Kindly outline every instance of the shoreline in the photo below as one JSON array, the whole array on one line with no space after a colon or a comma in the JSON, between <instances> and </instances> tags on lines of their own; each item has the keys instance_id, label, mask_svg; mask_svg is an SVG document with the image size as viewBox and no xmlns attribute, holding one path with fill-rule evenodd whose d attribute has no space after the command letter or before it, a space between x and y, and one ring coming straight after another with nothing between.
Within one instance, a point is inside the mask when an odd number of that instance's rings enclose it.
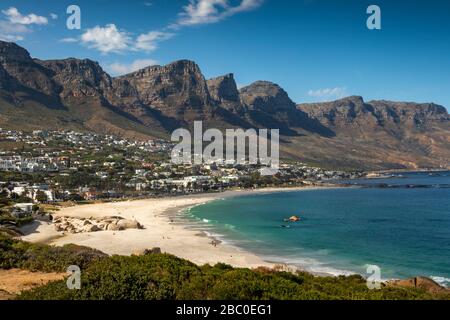
<instances>
[{"instance_id":1,"label":"shoreline","mask_svg":"<svg viewBox=\"0 0 450 320\"><path fill-rule=\"evenodd\" d=\"M373 174L384 174L403 173L422 173L449 172L450 168L440 168L442 169L434 168L419 168L417 169L392 169L368 171L367 172L368 175Z\"/></svg>"},{"instance_id":2,"label":"shoreline","mask_svg":"<svg viewBox=\"0 0 450 320\"><path fill-rule=\"evenodd\" d=\"M311 270L308 266L287 261L275 256L265 256L240 247L232 242L224 241L217 235L212 234L200 223L189 219L186 215L187 210L213 201L235 197L289 192L323 190L350 188L360 188L337 185L325 185L287 188L270 188L250 190L238 190L219 193L211 193L139 200L133 200L82 205L64 208L54 213L55 217L61 216L77 218L96 218L112 216L118 216L128 219L135 219L144 226L144 229L129 229L122 231L103 231L90 233L64 234L56 231L52 223L35 221L21 229L25 234L21 239L29 242L60 246L72 244L93 248L101 251L109 255L129 256L135 254L140 255L147 249L160 248L161 252L173 255L199 265L223 263L238 268L256 269L260 267L289 272L304 272L319 277L336 277L342 275L347 276L360 273L337 269L329 270ZM381 281L387 283L400 280L399 278L386 278Z\"/></svg>"},{"instance_id":3,"label":"shoreline","mask_svg":"<svg viewBox=\"0 0 450 320\"><path fill-rule=\"evenodd\" d=\"M64 208L52 214L56 217L61 216L83 218L114 216L119 216L128 219L135 219L145 227L141 230L131 229L120 231L105 231L89 233L65 234L56 231L52 223L36 222L22 229L25 235L21 239L25 241L61 246L67 244L73 244L85 246L100 250L110 255L122 255L127 256L139 253L147 249L160 248L164 252L190 261L198 265L224 263L237 267L248 268L266 267L271 268L282 268L288 270L301 270L300 268L281 263L268 262L262 257L233 245L221 242L217 239L200 228L193 228L184 221L175 221L174 217L179 216L184 210L216 200L247 195L286 192L304 191L339 188L339 186L313 186L309 187L273 188L250 190L228 191L220 193L182 196L85 205ZM331 276L333 274L316 274Z\"/></svg>"}]
</instances>

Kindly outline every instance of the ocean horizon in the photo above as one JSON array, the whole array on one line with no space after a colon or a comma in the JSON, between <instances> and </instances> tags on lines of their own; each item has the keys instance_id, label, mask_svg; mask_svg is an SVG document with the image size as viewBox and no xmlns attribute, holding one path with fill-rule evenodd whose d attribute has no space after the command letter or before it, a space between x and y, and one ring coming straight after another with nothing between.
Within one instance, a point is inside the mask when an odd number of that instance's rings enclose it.
<instances>
[{"instance_id":1,"label":"ocean horizon","mask_svg":"<svg viewBox=\"0 0 450 320\"><path fill-rule=\"evenodd\" d=\"M305 271L322 274L341 275L359 274L367 277L368 265L380 266L382 280L426 276L445 286L450 286L450 172L415 172L392 174L391 178L349 180L340 182L360 187L308 190L257 194L221 199L191 208L186 211L187 217L200 229L224 242L254 253L271 262L296 266ZM293 215L301 217L301 222L291 223L284 221Z\"/></svg>"}]
</instances>

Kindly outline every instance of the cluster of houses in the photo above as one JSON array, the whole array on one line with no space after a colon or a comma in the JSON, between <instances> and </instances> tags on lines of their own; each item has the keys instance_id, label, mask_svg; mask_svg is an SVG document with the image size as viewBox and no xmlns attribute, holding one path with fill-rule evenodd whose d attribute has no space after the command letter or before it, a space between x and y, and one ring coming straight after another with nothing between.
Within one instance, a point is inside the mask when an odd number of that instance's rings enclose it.
<instances>
[{"instance_id":1,"label":"cluster of houses","mask_svg":"<svg viewBox=\"0 0 450 320\"><path fill-rule=\"evenodd\" d=\"M56 200L55 193L48 185L44 184L31 184L27 182L0 182L1 192L9 198L19 197L26 198L30 199L35 202L55 202Z\"/></svg>"},{"instance_id":2,"label":"cluster of houses","mask_svg":"<svg viewBox=\"0 0 450 320\"><path fill-rule=\"evenodd\" d=\"M20 143L29 147L0 150L0 173L20 174L20 179L10 179L0 183L4 193L11 197L19 197L30 199L30 203L55 202L71 200L87 200L123 198L169 194L182 194L224 190L228 188L242 188L272 186L311 184L323 181L358 178L362 176L363 172L347 172L326 170L309 166L300 162L282 163L277 174L272 177L264 177L260 174L265 167L249 163L239 164L234 161L217 161L196 165L174 164L169 159L174 144L161 140L135 141L107 135L69 131L34 131L30 133L0 129L0 141ZM37 173L40 176L36 184Z\"/></svg>"},{"instance_id":3,"label":"cluster of houses","mask_svg":"<svg viewBox=\"0 0 450 320\"><path fill-rule=\"evenodd\" d=\"M64 142L67 146L76 147L81 147L81 149L87 149L92 148L117 146L125 149L136 148L148 152L169 152L173 149L173 144L161 139L156 139L144 141L137 141L121 138L111 135L101 135L93 133L86 133L71 131L48 131L36 130L32 132L26 132L14 130L5 130L0 127L0 141L21 142L36 148L43 147L47 147L55 142ZM0 155L8 153L3 150L0 150Z\"/></svg>"},{"instance_id":4,"label":"cluster of houses","mask_svg":"<svg viewBox=\"0 0 450 320\"><path fill-rule=\"evenodd\" d=\"M13 171L25 173L44 172L58 172L64 168L67 168L69 164L69 158L65 157L51 157L47 155L40 157L33 157L27 158L20 156L0 156L0 171Z\"/></svg>"}]
</instances>

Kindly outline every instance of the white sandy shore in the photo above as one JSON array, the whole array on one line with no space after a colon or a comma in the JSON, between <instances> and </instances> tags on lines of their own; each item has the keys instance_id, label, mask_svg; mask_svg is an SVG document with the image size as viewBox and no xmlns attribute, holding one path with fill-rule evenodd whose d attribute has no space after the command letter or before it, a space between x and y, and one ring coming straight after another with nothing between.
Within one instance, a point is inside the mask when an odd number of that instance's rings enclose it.
<instances>
[{"instance_id":1,"label":"white sandy shore","mask_svg":"<svg viewBox=\"0 0 450 320\"><path fill-rule=\"evenodd\" d=\"M158 247L163 251L191 261L199 265L206 264L226 263L238 267L254 268L260 266L273 267L274 265L251 253L227 244L220 244L215 247L212 243L212 239L198 231L181 224L172 222L170 216L179 210L208 202L216 199L256 193L270 193L284 191L310 190L316 188L306 187L305 188L279 189L265 189L253 191L230 191L222 193L130 201L76 206L63 209L55 213L55 216L64 216L86 218L94 217L119 216L128 219L135 219L145 227L141 230L108 231L74 234L65 234L55 231L54 226L48 223L38 222L24 229L25 235L22 240L33 242L41 242L59 246L70 243L95 248L111 255L129 255L147 249Z\"/></svg>"}]
</instances>

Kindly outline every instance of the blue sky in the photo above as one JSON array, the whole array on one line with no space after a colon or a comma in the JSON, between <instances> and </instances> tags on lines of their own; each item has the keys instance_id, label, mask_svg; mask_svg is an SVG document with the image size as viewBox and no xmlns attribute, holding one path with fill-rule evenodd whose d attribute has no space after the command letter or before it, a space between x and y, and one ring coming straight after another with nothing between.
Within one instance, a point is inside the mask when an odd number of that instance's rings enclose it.
<instances>
[{"instance_id":1,"label":"blue sky","mask_svg":"<svg viewBox=\"0 0 450 320\"><path fill-rule=\"evenodd\" d=\"M282 86L297 103L333 99L349 95L363 95L366 100L381 99L438 103L450 108L450 2L445 0L417 1L395 0L297 0L139 0L132 1L108 0L72 1L60 0L2 0L0 7L0 38L14 41L28 49L33 57L48 59L73 57L97 60L111 74L121 74L149 64L165 64L180 59L190 59L197 62L207 78L233 72L239 85L243 86L257 80L270 80ZM71 4L77 4L81 9L81 30L67 30L66 25L66 9ZM381 8L382 30L370 30L366 27L367 7L375 3Z\"/></svg>"}]
</instances>

